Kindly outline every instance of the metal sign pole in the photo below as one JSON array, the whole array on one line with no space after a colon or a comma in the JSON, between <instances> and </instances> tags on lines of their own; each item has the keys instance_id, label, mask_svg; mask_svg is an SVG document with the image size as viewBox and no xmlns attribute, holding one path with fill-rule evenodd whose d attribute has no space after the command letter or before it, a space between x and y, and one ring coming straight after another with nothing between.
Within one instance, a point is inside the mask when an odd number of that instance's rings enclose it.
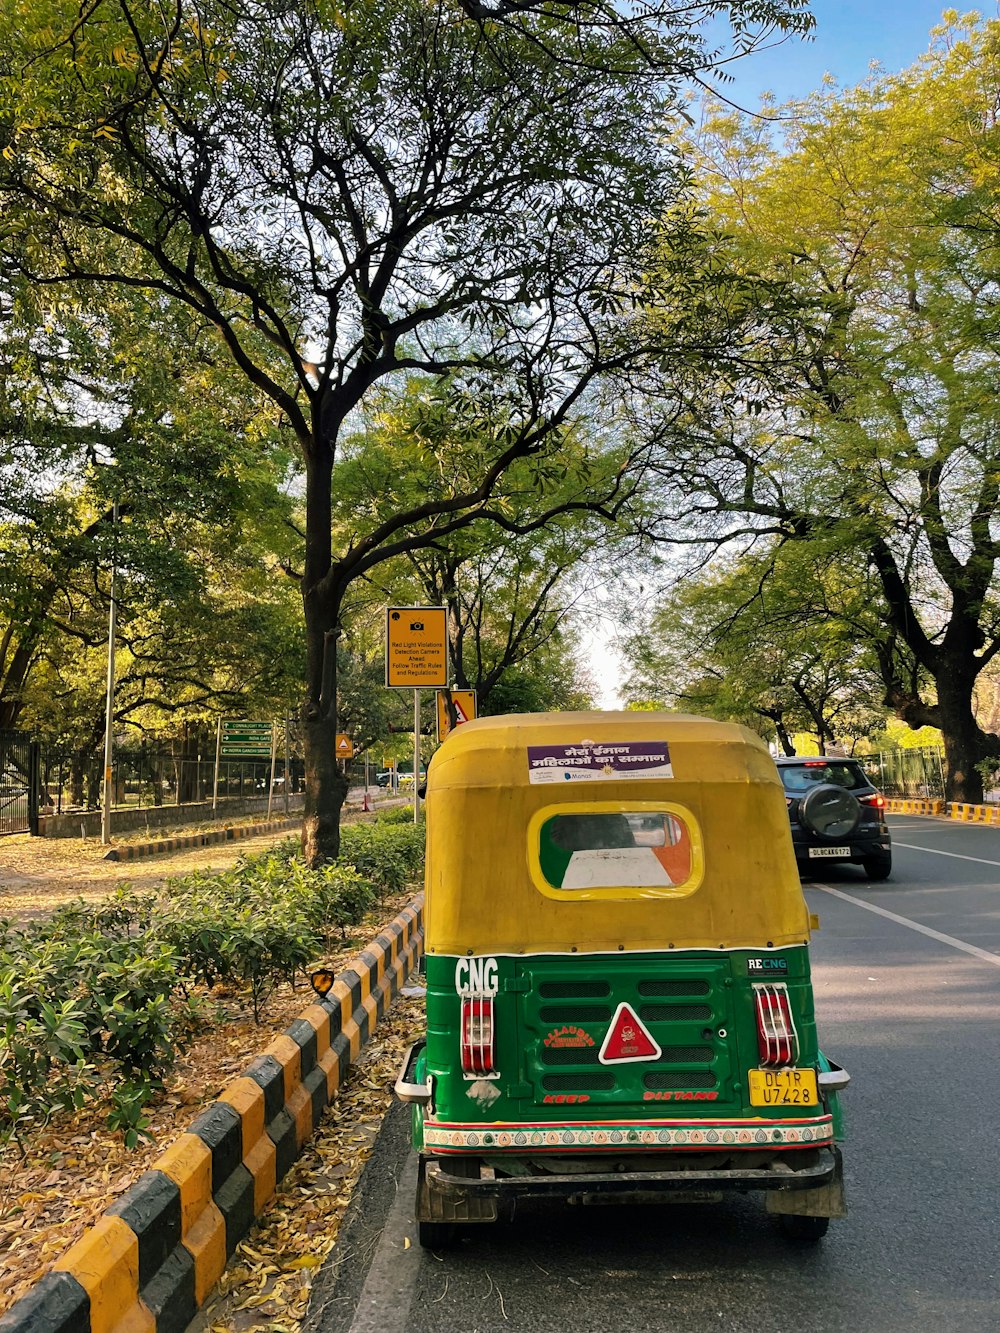
<instances>
[{"instance_id":1,"label":"metal sign pole","mask_svg":"<svg viewBox=\"0 0 1000 1333\"><path fill-rule=\"evenodd\" d=\"M286 817L290 814L290 743L289 714L286 708L284 718L284 805Z\"/></svg>"},{"instance_id":2,"label":"metal sign pole","mask_svg":"<svg viewBox=\"0 0 1000 1333\"><path fill-rule=\"evenodd\" d=\"M221 747L222 717L217 720L217 738L215 760L213 792L212 813L214 819L216 815L218 791L219 774Z\"/></svg>"},{"instance_id":3,"label":"metal sign pole","mask_svg":"<svg viewBox=\"0 0 1000 1333\"><path fill-rule=\"evenodd\" d=\"M115 640L117 589L117 526L119 513L117 501L112 510L113 546L108 641L106 714L105 721L104 785L101 830L101 844L109 844L111 840L111 827L113 731L114 690L115 686Z\"/></svg>"},{"instance_id":4,"label":"metal sign pole","mask_svg":"<svg viewBox=\"0 0 1000 1333\"><path fill-rule=\"evenodd\" d=\"M415 689L414 694L414 745L413 780L414 823L419 822L419 809L420 801L418 790L420 759L420 691Z\"/></svg>"},{"instance_id":5,"label":"metal sign pole","mask_svg":"<svg viewBox=\"0 0 1000 1333\"><path fill-rule=\"evenodd\" d=\"M277 739L277 730L275 725L272 721L271 728L271 748L268 787L268 795L267 818L271 819L273 798L274 773Z\"/></svg>"}]
</instances>

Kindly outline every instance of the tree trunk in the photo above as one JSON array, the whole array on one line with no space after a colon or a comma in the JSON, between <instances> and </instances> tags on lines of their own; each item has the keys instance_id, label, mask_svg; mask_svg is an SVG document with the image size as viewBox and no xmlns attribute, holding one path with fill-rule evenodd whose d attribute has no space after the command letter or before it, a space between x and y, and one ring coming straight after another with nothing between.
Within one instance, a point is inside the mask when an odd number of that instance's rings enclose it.
<instances>
[{"instance_id":1,"label":"tree trunk","mask_svg":"<svg viewBox=\"0 0 1000 1333\"><path fill-rule=\"evenodd\" d=\"M1000 744L997 737L985 734L977 724L971 707L972 685L955 672L949 681L938 679L940 727L945 748L945 795L947 800L977 804L982 802L984 790L983 777L975 766L985 758L997 754Z\"/></svg>"},{"instance_id":2,"label":"tree trunk","mask_svg":"<svg viewBox=\"0 0 1000 1333\"><path fill-rule=\"evenodd\" d=\"M85 771L87 756L76 751L72 756L70 762L70 804L75 807L80 807L84 805Z\"/></svg>"},{"instance_id":3,"label":"tree trunk","mask_svg":"<svg viewBox=\"0 0 1000 1333\"><path fill-rule=\"evenodd\" d=\"M772 722L775 728L777 738L785 757L794 757L796 752L792 739L783 721L783 710L776 708L769 708L762 706L758 706L755 711Z\"/></svg>"},{"instance_id":4,"label":"tree trunk","mask_svg":"<svg viewBox=\"0 0 1000 1333\"><path fill-rule=\"evenodd\" d=\"M306 545L302 591L306 641L307 691L302 710L302 730L304 761L304 810L302 832L302 855L311 869L337 858L340 844L340 816L347 791L346 777L338 768L335 752L339 716L337 694L337 640L340 630L341 599L350 575L333 560L331 485L337 421L335 412L327 421L318 400L313 415L314 437L304 451L306 459Z\"/></svg>"},{"instance_id":5,"label":"tree trunk","mask_svg":"<svg viewBox=\"0 0 1000 1333\"><path fill-rule=\"evenodd\" d=\"M303 736L305 759L305 786L302 851L306 862L312 869L335 859L339 853L340 815L349 788L346 777L340 770L335 754L337 723L336 715L311 717L308 703L303 716Z\"/></svg>"},{"instance_id":6,"label":"tree trunk","mask_svg":"<svg viewBox=\"0 0 1000 1333\"><path fill-rule=\"evenodd\" d=\"M179 763L176 804L196 803L199 799L199 748L197 732L190 724L184 722L179 743L179 755L177 755L178 741L174 742L175 750Z\"/></svg>"}]
</instances>

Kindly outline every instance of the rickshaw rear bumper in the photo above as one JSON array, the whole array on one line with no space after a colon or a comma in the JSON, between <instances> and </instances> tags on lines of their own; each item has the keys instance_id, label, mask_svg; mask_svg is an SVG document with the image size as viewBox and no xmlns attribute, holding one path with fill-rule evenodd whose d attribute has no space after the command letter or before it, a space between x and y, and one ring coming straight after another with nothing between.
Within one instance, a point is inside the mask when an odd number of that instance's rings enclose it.
<instances>
[{"instance_id":1,"label":"rickshaw rear bumper","mask_svg":"<svg viewBox=\"0 0 1000 1333\"><path fill-rule=\"evenodd\" d=\"M595 1169L560 1173L500 1175L484 1159L439 1159L421 1154L418 1193L418 1218L428 1221L493 1221L512 1214L517 1202L529 1199L564 1199L571 1202L592 1203L630 1197L644 1201L712 1201L724 1192L769 1191L768 1211L834 1216L844 1215L841 1156L838 1148L831 1146L810 1150L799 1163L782 1156L753 1166L699 1166L657 1170L608 1170L606 1161L595 1163ZM823 1203L817 1212L810 1203L822 1197ZM799 1192L812 1192L809 1203Z\"/></svg>"}]
</instances>

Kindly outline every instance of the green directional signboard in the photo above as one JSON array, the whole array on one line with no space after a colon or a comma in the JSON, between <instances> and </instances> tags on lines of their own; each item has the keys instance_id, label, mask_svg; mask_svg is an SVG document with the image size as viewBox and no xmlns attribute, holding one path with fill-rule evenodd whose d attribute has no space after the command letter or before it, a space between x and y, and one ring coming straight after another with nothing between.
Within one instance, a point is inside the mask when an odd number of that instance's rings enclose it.
<instances>
[{"instance_id":1,"label":"green directional signboard","mask_svg":"<svg viewBox=\"0 0 1000 1333\"><path fill-rule=\"evenodd\" d=\"M220 752L222 758L270 758L272 742L272 726L270 722L231 720L224 720L221 725Z\"/></svg>"}]
</instances>

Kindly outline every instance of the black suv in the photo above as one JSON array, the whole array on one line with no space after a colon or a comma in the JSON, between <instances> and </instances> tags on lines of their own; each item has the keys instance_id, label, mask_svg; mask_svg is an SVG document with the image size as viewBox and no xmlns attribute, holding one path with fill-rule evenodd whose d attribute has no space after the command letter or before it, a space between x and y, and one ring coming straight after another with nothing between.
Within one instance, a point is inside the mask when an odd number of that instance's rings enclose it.
<instances>
[{"instance_id":1,"label":"black suv","mask_svg":"<svg viewBox=\"0 0 1000 1333\"><path fill-rule=\"evenodd\" d=\"M830 861L860 864L870 880L886 880L891 872L891 842L889 830L884 821L885 800L871 783L858 760L829 757L803 758L779 758L776 763L785 790L795 854L800 873L813 873L818 865Z\"/></svg>"}]
</instances>

